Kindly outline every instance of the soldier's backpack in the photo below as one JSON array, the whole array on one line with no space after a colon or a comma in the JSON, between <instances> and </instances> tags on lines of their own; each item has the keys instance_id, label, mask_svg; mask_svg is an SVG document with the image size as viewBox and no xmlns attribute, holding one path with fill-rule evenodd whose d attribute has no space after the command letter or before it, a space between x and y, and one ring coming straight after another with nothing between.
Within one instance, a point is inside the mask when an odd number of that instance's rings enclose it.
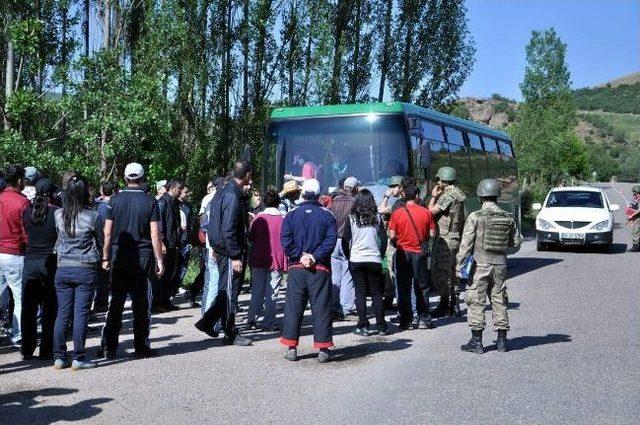
<instances>
[{"instance_id":1,"label":"soldier's backpack","mask_svg":"<svg viewBox=\"0 0 640 425\"><path fill-rule=\"evenodd\" d=\"M482 242L483 249L489 252L500 254L506 254L509 248L511 233L514 226L514 221L506 211L496 211L480 210L479 215L484 218L484 234Z\"/></svg>"}]
</instances>

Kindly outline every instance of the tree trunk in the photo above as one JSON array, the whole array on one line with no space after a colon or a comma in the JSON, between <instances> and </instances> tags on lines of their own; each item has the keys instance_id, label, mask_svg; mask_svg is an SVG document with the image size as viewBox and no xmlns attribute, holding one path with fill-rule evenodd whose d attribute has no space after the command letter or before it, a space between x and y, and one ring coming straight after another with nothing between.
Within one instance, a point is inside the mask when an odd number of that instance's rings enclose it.
<instances>
[{"instance_id":1,"label":"tree trunk","mask_svg":"<svg viewBox=\"0 0 640 425\"><path fill-rule=\"evenodd\" d=\"M242 113L246 115L248 111L249 97L249 28L250 24L249 9L249 0L243 0L243 7L244 25L242 37L242 43L243 65L242 69L243 79Z\"/></svg>"},{"instance_id":2,"label":"tree trunk","mask_svg":"<svg viewBox=\"0 0 640 425\"><path fill-rule=\"evenodd\" d=\"M410 102L411 98L411 85L409 80L410 74L410 53L413 35L413 27L412 22L408 21L407 24L407 32L405 40L403 56L402 77L403 79L402 84L401 97L400 101L406 102Z\"/></svg>"},{"instance_id":3,"label":"tree trunk","mask_svg":"<svg viewBox=\"0 0 640 425\"><path fill-rule=\"evenodd\" d=\"M360 59L360 42L361 36L360 32L361 28L361 0L357 0L356 3L354 36L355 38L354 45L352 69L352 74L350 79L348 99L348 103L355 103L356 101L358 85L358 66Z\"/></svg>"},{"instance_id":4,"label":"tree trunk","mask_svg":"<svg viewBox=\"0 0 640 425\"><path fill-rule=\"evenodd\" d=\"M386 10L385 8L384 25L384 30L383 43L381 47L382 51L381 53L380 74L380 83L378 97L378 102L383 102L386 80L390 59L390 48L391 32L392 18L393 0L385 0Z\"/></svg>"},{"instance_id":5,"label":"tree trunk","mask_svg":"<svg viewBox=\"0 0 640 425\"><path fill-rule=\"evenodd\" d=\"M303 84L301 99L302 104L305 105L308 103L308 94L311 74L313 67L312 49L313 41L313 28L315 25L315 21L314 16L310 11L309 16L309 26L307 39L307 43L305 53L305 68Z\"/></svg>"},{"instance_id":6,"label":"tree trunk","mask_svg":"<svg viewBox=\"0 0 640 425\"><path fill-rule=\"evenodd\" d=\"M111 45L110 41L111 37L111 0L104 0L104 4L103 27L103 48L108 49Z\"/></svg>"},{"instance_id":7,"label":"tree trunk","mask_svg":"<svg viewBox=\"0 0 640 425\"><path fill-rule=\"evenodd\" d=\"M8 118L6 108L6 103L13 94L14 88L14 76L15 58L13 46L13 42L11 41L10 37L7 37L7 53L5 75L5 102L4 125L4 130L10 130L12 126L10 121Z\"/></svg>"}]
</instances>

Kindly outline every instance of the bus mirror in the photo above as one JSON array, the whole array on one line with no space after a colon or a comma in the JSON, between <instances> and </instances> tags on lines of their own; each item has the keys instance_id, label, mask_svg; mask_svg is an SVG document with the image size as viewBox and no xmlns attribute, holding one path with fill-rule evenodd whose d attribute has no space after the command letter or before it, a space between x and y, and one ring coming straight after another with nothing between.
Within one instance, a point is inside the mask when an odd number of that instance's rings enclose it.
<instances>
[{"instance_id":1,"label":"bus mirror","mask_svg":"<svg viewBox=\"0 0 640 425\"><path fill-rule=\"evenodd\" d=\"M420 146L420 167L424 169L429 168L431 165L430 149L429 142L427 141L423 141Z\"/></svg>"},{"instance_id":2,"label":"bus mirror","mask_svg":"<svg viewBox=\"0 0 640 425\"><path fill-rule=\"evenodd\" d=\"M408 118L408 124L409 130L414 130L419 128L419 119L417 118L410 118L412 117Z\"/></svg>"}]
</instances>

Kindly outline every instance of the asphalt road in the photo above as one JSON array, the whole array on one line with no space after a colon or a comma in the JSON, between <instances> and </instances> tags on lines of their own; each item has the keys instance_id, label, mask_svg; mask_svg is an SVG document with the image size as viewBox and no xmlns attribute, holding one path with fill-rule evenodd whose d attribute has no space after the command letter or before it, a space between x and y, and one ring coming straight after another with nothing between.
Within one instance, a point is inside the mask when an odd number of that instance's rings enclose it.
<instances>
[{"instance_id":1,"label":"asphalt road","mask_svg":"<svg viewBox=\"0 0 640 425\"><path fill-rule=\"evenodd\" d=\"M459 351L470 335L465 322L451 319L439 322L435 329L428 331L415 330L366 339L352 335L353 321L335 325L337 360L323 366L316 362L308 335L302 339L302 359L296 363L285 362L276 334L256 334L254 347L224 347L219 340L207 339L193 327L198 311L187 309L153 317L152 344L160 350L160 358L134 361L126 354L89 372L54 371L50 363L24 363L17 352L0 347L0 424L36 424L79 422L94 424L194 424L215 423L244 424L299 423L320 424L531 423L640 424L640 378L638 254L625 253L630 237L619 212L613 253L605 254L580 249L538 253L532 240L525 242L519 253L511 258L509 287L512 351L506 354L496 353L491 329L485 332L485 343L490 350L482 356ZM130 314L126 316L124 349L132 351ZM87 344L94 352L99 342L95 332ZM622 199L609 188L611 202L623 204ZM629 195L631 185L619 185Z\"/></svg>"}]
</instances>

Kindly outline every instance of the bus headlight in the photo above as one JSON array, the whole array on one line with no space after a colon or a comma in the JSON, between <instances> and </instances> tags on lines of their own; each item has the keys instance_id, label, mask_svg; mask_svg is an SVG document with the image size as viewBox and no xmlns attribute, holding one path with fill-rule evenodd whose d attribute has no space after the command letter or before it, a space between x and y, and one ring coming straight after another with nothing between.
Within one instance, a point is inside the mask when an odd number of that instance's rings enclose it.
<instances>
[{"instance_id":1,"label":"bus headlight","mask_svg":"<svg viewBox=\"0 0 640 425\"><path fill-rule=\"evenodd\" d=\"M597 231L603 231L607 229L610 225L610 220L606 220L598 223L591 227L593 229Z\"/></svg>"}]
</instances>

